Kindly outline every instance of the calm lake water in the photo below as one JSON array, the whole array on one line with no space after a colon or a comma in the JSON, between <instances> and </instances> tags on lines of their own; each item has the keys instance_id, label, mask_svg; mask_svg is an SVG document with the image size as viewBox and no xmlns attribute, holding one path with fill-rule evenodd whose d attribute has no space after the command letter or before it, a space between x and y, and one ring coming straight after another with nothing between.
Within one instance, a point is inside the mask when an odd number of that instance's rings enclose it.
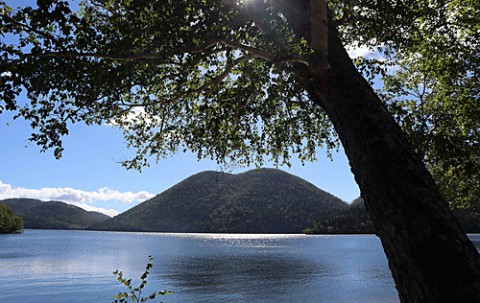
<instances>
[{"instance_id":1,"label":"calm lake water","mask_svg":"<svg viewBox=\"0 0 480 303\"><path fill-rule=\"evenodd\" d=\"M36 303L40 302L61 303L112 302L114 294L124 290L111 273L120 268L127 278L132 278L135 285L143 271L150 255L155 257L146 293L155 290L170 289L175 293L161 298L163 302L181 303L192 302L300 302L305 303L316 302L399 302L379 239L374 236L331 236L190 234L130 233L78 231L27 230L21 235L0 235L0 303ZM472 236L478 248L480 236Z\"/></svg>"}]
</instances>

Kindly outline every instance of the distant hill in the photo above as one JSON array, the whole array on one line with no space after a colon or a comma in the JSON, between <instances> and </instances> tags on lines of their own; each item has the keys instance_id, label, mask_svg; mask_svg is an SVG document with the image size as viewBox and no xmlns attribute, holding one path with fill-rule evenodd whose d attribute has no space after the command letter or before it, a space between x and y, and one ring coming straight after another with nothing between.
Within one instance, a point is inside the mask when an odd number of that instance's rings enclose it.
<instances>
[{"instance_id":1,"label":"distant hill","mask_svg":"<svg viewBox=\"0 0 480 303\"><path fill-rule=\"evenodd\" d=\"M1 203L11 208L13 213L23 218L24 222L24 228L29 229L83 229L92 224L109 219L110 217L97 212L90 212L78 207L62 202L55 201L45 202L33 199L8 199L0 201Z\"/></svg>"},{"instance_id":2,"label":"distant hill","mask_svg":"<svg viewBox=\"0 0 480 303\"><path fill-rule=\"evenodd\" d=\"M319 189L310 183L304 180L279 170L271 169L260 169L236 175L218 172L203 172L190 177L157 196L109 220L95 224L90 228L99 230L144 231L179 232L211 232L234 233L300 233L313 222L347 208L347 204L341 200Z\"/></svg>"},{"instance_id":3,"label":"distant hill","mask_svg":"<svg viewBox=\"0 0 480 303\"><path fill-rule=\"evenodd\" d=\"M358 198L347 208L332 215L324 220L320 220L313 224L308 228L304 230L305 233L310 234L371 234L375 233L373 223L369 214L366 209L362 198ZM480 233L480 207L472 207L474 208L460 209L453 210L453 213L462 226L466 233Z\"/></svg>"}]
</instances>

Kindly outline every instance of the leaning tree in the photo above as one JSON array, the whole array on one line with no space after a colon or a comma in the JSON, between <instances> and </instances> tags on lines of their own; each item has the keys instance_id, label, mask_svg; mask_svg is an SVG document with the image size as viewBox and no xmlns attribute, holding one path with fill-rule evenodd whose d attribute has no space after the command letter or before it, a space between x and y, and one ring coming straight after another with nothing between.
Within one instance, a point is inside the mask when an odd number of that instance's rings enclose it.
<instances>
[{"instance_id":1,"label":"leaning tree","mask_svg":"<svg viewBox=\"0 0 480 303\"><path fill-rule=\"evenodd\" d=\"M45 149L52 148L58 158L62 152L61 139L71 124L82 121L88 124L110 123L123 129L128 144L137 150L136 157L124 163L125 167L140 169L153 157L157 159L182 150L189 150L222 163L234 161L240 164L262 164L266 156L278 163L288 163L290 155L295 154L305 161L314 159L317 148L323 146L334 148L341 142L384 249L402 302L480 302L480 256L460 227L419 156L383 102L355 66L345 50L347 44L371 45L378 52L398 59L405 69L419 67L406 59L424 58L442 87L455 89L463 86L459 83L448 83L448 76L455 80L478 78L478 53L470 50L478 45L478 1L424 1L360 0L344 1L304 0L86 0L73 10L67 1L39 0L36 6L13 9L1 0L0 111L13 111L30 122L34 130L31 139ZM471 84L470 101L477 106L478 88ZM438 66L446 69L443 79ZM29 102L20 102L23 93ZM441 107L443 98L439 97L437 104ZM455 100L455 90L449 96Z\"/></svg>"}]
</instances>

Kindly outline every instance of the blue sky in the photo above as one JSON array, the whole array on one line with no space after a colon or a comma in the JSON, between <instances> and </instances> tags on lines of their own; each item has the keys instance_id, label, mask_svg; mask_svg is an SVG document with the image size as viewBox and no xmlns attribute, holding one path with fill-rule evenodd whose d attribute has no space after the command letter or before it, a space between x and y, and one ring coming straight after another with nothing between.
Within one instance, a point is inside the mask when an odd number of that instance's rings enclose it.
<instances>
[{"instance_id":1,"label":"blue sky","mask_svg":"<svg viewBox=\"0 0 480 303\"><path fill-rule=\"evenodd\" d=\"M222 170L217 164L208 160L198 161L193 154L177 154L139 172L125 170L117 161L129 159L133 152L127 149L120 130L110 126L87 126L79 124L71 128L70 135L64 138L65 151L62 159L56 161L51 150L41 154L39 147L27 141L32 130L24 120L13 120L11 113L2 113L0 117L0 157L2 161L0 168L0 199L26 197L44 200L61 200L91 210L96 210L112 215L122 212L155 195L160 193L193 174L207 170ZM359 196L359 191L348 166L348 162L342 150L333 154L333 161L327 158L325 151L319 151L318 162L306 163L303 167L300 162L293 160L291 168L279 167L283 170L307 180L322 189L348 202ZM227 172L238 173L246 171L255 167L233 168ZM366 48L351 51L352 57L366 53ZM18 2L13 1L14 6L32 2L23 0ZM12 4L12 0L6 2Z\"/></svg>"}]
</instances>

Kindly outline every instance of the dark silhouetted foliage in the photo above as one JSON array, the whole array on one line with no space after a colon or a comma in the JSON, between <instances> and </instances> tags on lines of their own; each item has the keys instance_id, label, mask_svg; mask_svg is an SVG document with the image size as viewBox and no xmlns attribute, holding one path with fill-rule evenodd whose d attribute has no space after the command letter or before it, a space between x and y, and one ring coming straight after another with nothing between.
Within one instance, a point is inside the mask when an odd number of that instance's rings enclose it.
<instances>
[{"instance_id":1,"label":"dark silhouetted foliage","mask_svg":"<svg viewBox=\"0 0 480 303\"><path fill-rule=\"evenodd\" d=\"M376 232L370 215L365 207L363 199L358 198L346 209L340 211L325 219L316 222L303 231L308 234L372 234ZM466 208L453 209L453 213L463 228L466 233L480 233L480 207L470 207Z\"/></svg>"}]
</instances>

